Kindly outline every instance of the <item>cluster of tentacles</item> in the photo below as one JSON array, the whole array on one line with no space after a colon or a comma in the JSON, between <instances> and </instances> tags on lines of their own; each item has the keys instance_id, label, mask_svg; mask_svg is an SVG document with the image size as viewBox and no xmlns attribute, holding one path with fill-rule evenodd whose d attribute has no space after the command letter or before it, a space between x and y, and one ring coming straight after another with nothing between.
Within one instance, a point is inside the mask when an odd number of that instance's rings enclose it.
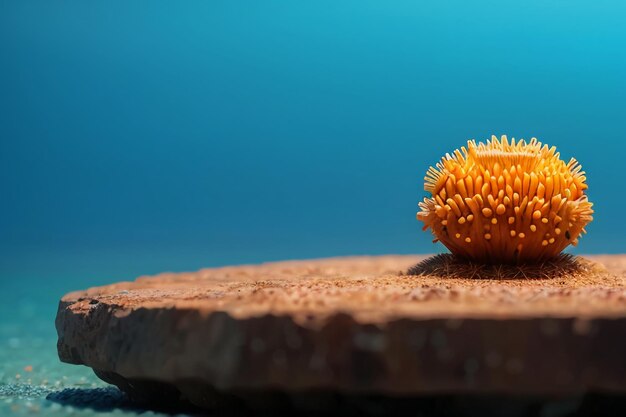
<instances>
[{"instance_id":1,"label":"cluster of tentacles","mask_svg":"<svg viewBox=\"0 0 626 417\"><path fill-rule=\"evenodd\" d=\"M424 223L424 229L430 229L435 237L434 241L440 241L454 254L462 258L485 263L505 263L538 262L557 257L569 244L576 245L587 224L592 220L592 204L584 193L587 188L585 173L573 157L567 164L561 158L556 148L545 145L533 138L529 141L511 139L510 143L504 135L500 140L494 136L484 144L468 141L467 146L446 155L436 166L429 169L425 178L425 190L432 195L419 204L421 210L416 217Z\"/></svg>"}]
</instances>

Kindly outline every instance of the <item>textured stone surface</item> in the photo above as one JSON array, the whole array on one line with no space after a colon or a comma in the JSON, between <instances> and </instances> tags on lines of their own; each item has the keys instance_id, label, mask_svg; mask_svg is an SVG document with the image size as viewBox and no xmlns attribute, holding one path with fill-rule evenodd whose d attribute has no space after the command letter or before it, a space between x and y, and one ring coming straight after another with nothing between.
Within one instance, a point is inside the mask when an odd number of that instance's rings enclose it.
<instances>
[{"instance_id":1,"label":"textured stone surface","mask_svg":"<svg viewBox=\"0 0 626 417\"><path fill-rule=\"evenodd\" d=\"M587 391L626 392L626 256L598 256L589 258L606 266L585 262L583 273L559 278L484 280L405 275L423 256L382 256L296 261L201 270L193 273L164 274L71 293L62 298L57 316L58 348L61 361L92 367L100 377L135 395L168 401L182 397L200 406L212 406L228 395L258 400L257 394L272 391L296 395L316 393L370 394L402 396L456 393L569 394Z\"/></svg>"}]
</instances>

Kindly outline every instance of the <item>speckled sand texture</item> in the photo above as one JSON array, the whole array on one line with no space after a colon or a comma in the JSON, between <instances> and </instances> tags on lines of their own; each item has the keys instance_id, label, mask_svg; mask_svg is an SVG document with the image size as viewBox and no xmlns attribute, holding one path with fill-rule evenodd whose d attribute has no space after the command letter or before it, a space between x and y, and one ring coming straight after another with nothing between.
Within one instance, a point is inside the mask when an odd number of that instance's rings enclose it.
<instances>
[{"instance_id":1,"label":"speckled sand texture","mask_svg":"<svg viewBox=\"0 0 626 417\"><path fill-rule=\"evenodd\" d=\"M209 269L191 273L165 274L67 294L60 303L57 321L59 354L63 361L91 366L102 378L137 396L174 399L181 397L197 405L210 407L219 393L243 394L271 389L286 392L324 391L400 395L444 393L575 393L588 390L626 392L626 258L607 256L590 258L605 265L584 261L581 273L556 279L479 280L406 275L406 271L424 258L412 256L381 256L299 261ZM159 381L150 387L144 381Z\"/></svg>"}]
</instances>

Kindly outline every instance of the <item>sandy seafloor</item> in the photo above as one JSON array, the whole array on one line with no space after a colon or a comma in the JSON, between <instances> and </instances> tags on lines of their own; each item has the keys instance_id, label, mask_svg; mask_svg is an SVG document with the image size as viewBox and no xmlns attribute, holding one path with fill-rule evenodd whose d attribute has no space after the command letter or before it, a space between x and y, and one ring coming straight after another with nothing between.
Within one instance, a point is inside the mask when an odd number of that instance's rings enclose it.
<instances>
[{"instance_id":1,"label":"sandy seafloor","mask_svg":"<svg viewBox=\"0 0 626 417\"><path fill-rule=\"evenodd\" d=\"M88 367L60 363L56 349L57 334L54 325L57 303L61 293L58 288L46 288L34 289L20 282L9 283L5 282L0 283L0 416L164 416L171 416L172 414L147 410L132 403L118 390L99 380Z\"/></svg>"},{"instance_id":2,"label":"sandy seafloor","mask_svg":"<svg viewBox=\"0 0 626 417\"><path fill-rule=\"evenodd\" d=\"M32 416L36 415L51 416L131 416L135 415L150 416L160 416L171 415L139 408L127 400L121 392L98 379L89 368L60 363L56 351L56 335L50 327L50 323L34 318L19 323L7 322L7 316L3 314L0 330L0 416Z\"/></svg>"}]
</instances>

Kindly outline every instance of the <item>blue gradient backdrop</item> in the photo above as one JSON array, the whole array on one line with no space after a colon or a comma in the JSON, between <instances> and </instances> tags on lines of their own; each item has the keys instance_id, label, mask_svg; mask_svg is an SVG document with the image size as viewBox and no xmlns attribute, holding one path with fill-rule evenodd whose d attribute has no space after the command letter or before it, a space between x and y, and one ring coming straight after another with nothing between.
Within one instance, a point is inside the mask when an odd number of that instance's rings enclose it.
<instances>
[{"instance_id":1,"label":"blue gradient backdrop","mask_svg":"<svg viewBox=\"0 0 626 417\"><path fill-rule=\"evenodd\" d=\"M71 289L167 270L183 270L227 264L354 254L427 253L441 250L414 218L418 202L423 196L423 176L429 165L470 138L485 139L492 133L528 138L533 136L558 147L564 157L576 156L588 173L589 194L596 207L596 219L576 251L588 253L624 252L624 163L626 128L626 10L621 1L505 1L332 1L233 1L179 2L0 1L0 287L26 292L36 287L52 300Z\"/></svg>"}]
</instances>

